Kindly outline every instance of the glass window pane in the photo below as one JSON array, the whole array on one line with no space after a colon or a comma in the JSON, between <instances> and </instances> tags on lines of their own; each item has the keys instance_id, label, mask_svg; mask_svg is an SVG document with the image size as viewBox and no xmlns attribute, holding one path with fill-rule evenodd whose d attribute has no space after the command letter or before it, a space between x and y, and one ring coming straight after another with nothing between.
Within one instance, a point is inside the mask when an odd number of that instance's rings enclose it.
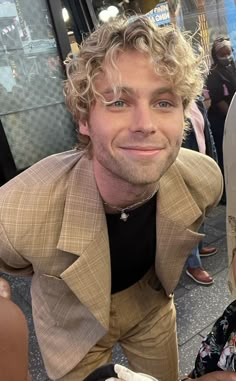
<instances>
[{"instance_id":1,"label":"glass window pane","mask_svg":"<svg viewBox=\"0 0 236 381\"><path fill-rule=\"evenodd\" d=\"M69 149L75 145L76 137L74 124L71 119L70 114L65 110L63 91L63 81L65 77L64 68L59 56L53 28L46 0L0 0L0 118L18 169L25 168L47 155L64 150Z\"/></svg>"}]
</instances>

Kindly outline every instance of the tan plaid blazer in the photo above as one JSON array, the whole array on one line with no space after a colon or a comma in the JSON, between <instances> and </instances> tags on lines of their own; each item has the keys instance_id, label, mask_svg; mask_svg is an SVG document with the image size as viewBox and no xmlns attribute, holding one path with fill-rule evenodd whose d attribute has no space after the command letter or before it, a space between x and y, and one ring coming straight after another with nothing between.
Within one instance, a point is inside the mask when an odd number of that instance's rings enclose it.
<instances>
[{"instance_id":1,"label":"tan plaid blazer","mask_svg":"<svg viewBox=\"0 0 236 381\"><path fill-rule=\"evenodd\" d=\"M32 275L32 305L35 328L49 378L56 379L66 374L77 365L95 343L108 331L109 323L111 281L109 245L105 214L102 201L98 192L93 174L92 163L84 156L74 150L49 157L36 164L9 182L0 189L0 270L17 275ZM177 160L160 180L157 203L157 248L155 264L156 273L168 296L172 292L177 284L186 259L189 253L202 237L197 231L208 209L217 204L221 194L222 182L220 171L212 159L192 151L181 149Z\"/></svg>"}]
</instances>

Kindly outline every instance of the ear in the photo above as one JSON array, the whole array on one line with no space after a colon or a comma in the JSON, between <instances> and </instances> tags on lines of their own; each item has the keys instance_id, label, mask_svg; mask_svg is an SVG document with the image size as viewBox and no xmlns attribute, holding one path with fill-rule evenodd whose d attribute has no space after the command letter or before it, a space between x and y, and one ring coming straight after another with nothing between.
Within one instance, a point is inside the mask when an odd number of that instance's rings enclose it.
<instances>
[{"instance_id":1,"label":"ear","mask_svg":"<svg viewBox=\"0 0 236 381\"><path fill-rule=\"evenodd\" d=\"M84 135L89 136L90 136L90 133L87 121L80 121L79 124L79 132Z\"/></svg>"}]
</instances>

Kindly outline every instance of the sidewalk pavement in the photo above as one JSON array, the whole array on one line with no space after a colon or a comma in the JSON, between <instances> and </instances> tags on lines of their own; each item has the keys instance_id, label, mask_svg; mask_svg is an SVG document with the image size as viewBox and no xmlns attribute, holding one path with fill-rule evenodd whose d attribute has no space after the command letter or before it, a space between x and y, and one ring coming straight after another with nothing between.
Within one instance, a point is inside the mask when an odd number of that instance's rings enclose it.
<instances>
[{"instance_id":1,"label":"sidewalk pavement","mask_svg":"<svg viewBox=\"0 0 236 381\"><path fill-rule=\"evenodd\" d=\"M226 242L225 219L225 206L220 205L213 210L206 220L205 227L206 236L204 241L205 245L217 246L219 252L212 257L204 258L202 261L204 268L214 276L215 283L210 286L202 286L197 284L186 275L184 270L177 288L175 292L175 301L177 313L177 322L180 360L180 371L181 375L189 372L193 366L202 338L210 331L213 324L223 311L226 306L230 303L231 297L227 287L227 269L228 265L227 261ZM11 282L13 299L18 304L25 314L27 318L30 332L30 370L32 377L32 381L47 381L50 379L46 375L35 335L33 324L31 311L30 286L30 279L26 278L15 278L3 275ZM113 355L113 361L127 366L127 361L119 346L116 346Z\"/></svg>"}]
</instances>

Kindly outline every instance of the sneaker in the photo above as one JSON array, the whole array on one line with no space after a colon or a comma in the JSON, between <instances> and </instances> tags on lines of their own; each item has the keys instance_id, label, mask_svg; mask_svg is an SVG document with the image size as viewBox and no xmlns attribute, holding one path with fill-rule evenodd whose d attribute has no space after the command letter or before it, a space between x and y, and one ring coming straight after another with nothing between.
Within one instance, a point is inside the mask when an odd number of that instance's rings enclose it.
<instances>
[{"instance_id":1,"label":"sneaker","mask_svg":"<svg viewBox=\"0 0 236 381\"><path fill-rule=\"evenodd\" d=\"M189 268L189 266L186 270L186 274L193 280L197 283L203 285L210 285L214 283L214 281L212 277L211 277L209 273L200 267L196 268Z\"/></svg>"},{"instance_id":2,"label":"sneaker","mask_svg":"<svg viewBox=\"0 0 236 381\"><path fill-rule=\"evenodd\" d=\"M216 254L218 250L214 247L203 247L199 252L200 257L207 257L212 256Z\"/></svg>"}]
</instances>

